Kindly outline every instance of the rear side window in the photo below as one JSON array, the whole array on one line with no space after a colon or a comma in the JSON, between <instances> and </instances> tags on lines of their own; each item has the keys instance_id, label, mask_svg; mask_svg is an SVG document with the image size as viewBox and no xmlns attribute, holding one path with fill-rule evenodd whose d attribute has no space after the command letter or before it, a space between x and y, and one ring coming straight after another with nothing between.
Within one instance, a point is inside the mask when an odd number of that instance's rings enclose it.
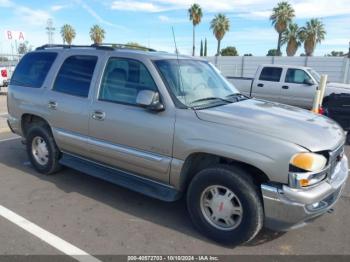
<instances>
[{"instance_id":1,"label":"rear side window","mask_svg":"<svg viewBox=\"0 0 350 262\"><path fill-rule=\"evenodd\" d=\"M33 52L35 53L30 53L24 56L21 60L17 66L15 71L11 79L11 84L14 85L24 86L34 88L40 88L42 85L54 61L57 56L57 53L49 52Z\"/></svg>"},{"instance_id":2,"label":"rear side window","mask_svg":"<svg viewBox=\"0 0 350 262\"><path fill-rule=\"evenodd\" d=\"M97 60L97 56L82 56L72 56L67 58L62 65L59 71L54 84L53 90L64 93L76 96L84 97L88 97L90 86Z\"/></svg>"},{"instance_id":3,"label":"rear side window","mask_svg":"<svg viewBox=\"0 0 350 262\"><path fill-rule=\"evenodd\" d=\"M264 81L279 82L281 77L282 72L282 68L272 67L266 67L262 69L261 74L259 80Z\"/></svg>"}]
</instances>

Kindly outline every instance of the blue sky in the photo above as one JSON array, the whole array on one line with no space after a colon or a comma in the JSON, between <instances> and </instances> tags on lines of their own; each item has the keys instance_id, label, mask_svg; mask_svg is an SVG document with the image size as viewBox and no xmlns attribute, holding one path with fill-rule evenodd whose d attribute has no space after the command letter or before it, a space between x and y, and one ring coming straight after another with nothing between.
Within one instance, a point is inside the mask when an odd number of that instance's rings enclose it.
<instances>
[{"instance_id":1,"label":"blue sky","mask_svg":"<svg viewBox=\"0 0 350 262\"><path fill-rule=\"evenodd\" d=\"M171 30L174 25L179 51L184 54L190 54L192 45L192 28L188 18L187 9L194 2L200 3L204 13L202 23L196 28L197 46L199 52L200 39L207 38L209 55L214 55L216 48L216 40L209 28L210 20L219 12L225 13L229 17L231 24L231 31L225 35L222 46L236 46L240 54L251 53L255 55L266 55L268 49L276 47L277 35L268 19L272 9L278 1L272 0L154 0L147 1L139 0L126 1L118 0L106 0L102 2L95 0L62 0L46 1L0 0L0 53L11 51L11 43L5 39L4 30L19 30L25 33L26 40L35 47L46 43L48 38L45 31L47 18L52 18L56 31L54 37L55 43L63 43L59 33L61 25L66 23L71 24L76 30L77 36L73 44L90 44L89 29L93 24L98 24L104 28L106 32L105 42L122 43L131 41L160 50L174 52L174 47ZM294 0L290 2L296 10L296 22L300 25L304 25L307 20L314 17L321 18L327 28L327 39L317 47L315 55L323 55L334 50L347 52L350 39L350 7L349 0ZM301 47L298 53L304 52Z\"/></svg>"}]
</instances>

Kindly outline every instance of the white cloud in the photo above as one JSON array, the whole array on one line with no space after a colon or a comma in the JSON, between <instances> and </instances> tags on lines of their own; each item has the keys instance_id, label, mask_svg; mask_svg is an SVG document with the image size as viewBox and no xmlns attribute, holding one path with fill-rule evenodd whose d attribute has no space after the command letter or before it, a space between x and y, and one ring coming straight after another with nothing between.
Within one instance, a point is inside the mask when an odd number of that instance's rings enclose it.
<instances>
[{"instance_id":1,"label":"white cloud","mask_svg":"<svg viewBox=\"0 0 350 262\"><path fill-rule=\"evenodd\" d=\"M15 12L18 16L19 17L28 24L30 25L37 26L44 26L49 18L51 17L49 13L45 11L37 9L33 9L23 6L18 6L15 8Z\"/></svg>"},{"instance_id":2,"label":"white cloud","mask_svg":"<svg viewBox=\"0 0 350 262\"><path fill-rule=\"evenodd\" d=\"M118 25L106 20L99 15L95 10L88 5L82 0L75 0L75 2L88 12L91 16L95 18L98 22L99 23L113 27L123 30L125 30L125 27Z\"/></svg>"},{"instance_id":3,"label":"white cloud","mask_svg":"<svg viewBox=\"0 0 350 262\"><path fill-rule=\"evenodd\" d=\"M239 17L258 18L264 19L269 17L272 9L280 0L214 0L162 0L156 0L144 1L140 0L124 1L119 0L117 1L113 1L110 8L114 10L119 10L145 12L160 12L174 10L187 10L191 4L195 2L199 4L202 8L204 13L229 12L237 13ZM324 17L349 14L350 10L349 0L292 0L290 1L296 12L296 16L299 18Z\"/></svg>"},{"instance_id":4,"label":"white cloud","mask_svg":"<svg viewBox=\"0 0 350 262\"><path fill-rule=\"evenodd\" d=\"M50 9L54 12L56 12L68 7L68 5L52 5Z\"/></svg>"},{"instance_id":5,"label":"white cloud","mask_svg":"<svg viewBox=\"0 0 350 262\"><path fill-rule=\"evenodd\" d=\"M189 21L188 19L179 18L175 18L163 15L159 15L158 18L161 22L166 23L172 24L185 23Z\"/></svg>"},{"instance_id":6,"label":"white cloud","mask_svg":"<svg viewBox=\"0 0 350 262\"><path fill-rule=\"evenodd\" d=\"M134 11L153 12L158 12L165 11L169 10L169 7L166 8L156 4L147 2L135 1L114 1L111 6L111 9L116 10Z\"/></svg>"},{"instance_id":7,"label":"white cloud","mask_svg":"<svg viewBox=\"0 0 350 262\"><path fill-rule=\"evenodd\" d=\"M0 0L0 7L9 7L13 5L13 3L9 0Z\"/></svg>"}]
</instances>

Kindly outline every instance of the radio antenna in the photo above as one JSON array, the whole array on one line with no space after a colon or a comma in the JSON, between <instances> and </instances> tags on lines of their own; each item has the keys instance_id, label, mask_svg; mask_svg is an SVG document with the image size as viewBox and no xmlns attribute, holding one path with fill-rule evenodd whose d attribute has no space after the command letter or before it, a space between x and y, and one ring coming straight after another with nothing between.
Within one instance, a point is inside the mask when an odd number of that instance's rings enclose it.
<instances>
[{"instance_id":1,"label":"radio antenna","mask_svg":"<svg viewBox=\"0 0 350 262\"><path fill-rule=\"evenodd\" d=\"M172 25L173 42L174 40L175 52L176 52L178 68L177 73L178 76L177 76L179 84L179 89L181 93L181 97L182 95L184 99L187 106L186 96L183 85L182 77L180 69L179 51L178 50L176 41L175 34L173 26Z\"/></svg>"}]
</instances>

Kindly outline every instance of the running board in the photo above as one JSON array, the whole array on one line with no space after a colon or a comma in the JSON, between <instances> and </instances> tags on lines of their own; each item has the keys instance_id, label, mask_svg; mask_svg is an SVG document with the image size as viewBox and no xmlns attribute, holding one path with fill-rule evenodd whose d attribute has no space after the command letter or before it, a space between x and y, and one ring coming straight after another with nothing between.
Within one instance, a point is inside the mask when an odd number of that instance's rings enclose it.
<instances>
[{"instance_id":1,"label":"running board","mask_svg":"<svg viewBox=\"0 0 350 262\"><path fill-rule=\"evenodd\" d=\"M154 198L164 201L170 202L175 201L181 197L181 192L170 186L163 184L138 176L116 169L112 168L78 157L69 154L63 153L62 157L59 162L63 165L79 171L83 173L94 177L99 178L112 183L129 189L148 196Z\"/></svg>"}]
</instances>

